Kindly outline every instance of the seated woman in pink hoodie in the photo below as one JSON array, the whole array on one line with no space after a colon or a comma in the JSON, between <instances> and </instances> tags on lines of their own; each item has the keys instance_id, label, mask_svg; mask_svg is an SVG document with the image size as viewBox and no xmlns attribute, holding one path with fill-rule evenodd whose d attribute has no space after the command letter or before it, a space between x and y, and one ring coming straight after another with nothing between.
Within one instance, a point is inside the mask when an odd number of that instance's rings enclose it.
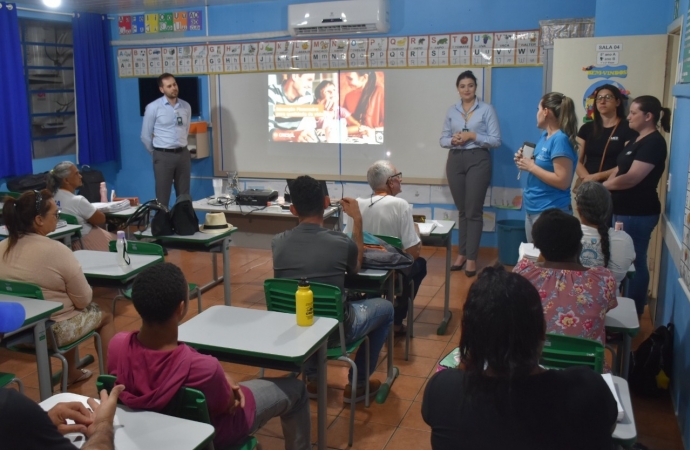
<instances>
[{"instance_id":1,"label":"seated woman in pink hoodie","mask_svg":"<svg viewBox=\"0 0 690 450\"><path fill-rule=\"evenodd\" d=\"M150 267L137 276L133 284L132 297L135 308L142 318L142 325L139 332L119 333L111 340L107 371L117 377L117 384L125 384L128 389L119 396L122 403L131 408L159 411L165 408L182 386L201 390L205 395L212 424L216 430L214 444L219 447L232 445L255 432L275 416L280 416L287 449L302 450L311 449L309 401L304 383L295 378L255 379L238 384L224 372L218 360L211 356L201 354L178 340L178 325L188 310L188 288L184 275L178 267L168 262Z\"/></svg>"}]
</instances>

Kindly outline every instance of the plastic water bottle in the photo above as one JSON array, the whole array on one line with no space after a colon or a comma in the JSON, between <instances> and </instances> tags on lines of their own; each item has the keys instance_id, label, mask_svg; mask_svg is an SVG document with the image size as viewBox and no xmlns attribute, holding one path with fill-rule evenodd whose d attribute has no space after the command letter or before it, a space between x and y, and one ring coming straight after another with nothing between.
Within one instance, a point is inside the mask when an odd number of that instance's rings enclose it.
<instances>
[{"instance_id":1,"label":"plastic water bottle","mask_svg":"<svg viewBox=\"0 0 690 450\"><path fill-rule=\"evenodd\" d=\"M313 292L311 291L309 282L305 278L301 278L298 285L298 289L295 296L296 300L296 318L298 326L311 326L313 323L313 314L314 310L313 305Z\"/></svg>"},{"instance_id":2,"label":"plastic water bottle","mask_svg":"<svg viewBox=\"0 0 690 450\"><path fill-rule=\"evenodd\" d=\"M129 264L128 263L125 258L125 250L127 247L127 242L124 231L117 231L117 238L116 243L117 257L118 265L123 268L127 268Z\"/></svg>"},{"instance_id":3,"label":"plastic water bottle","mask_svg":"<svg viewBox=\"0 0 690 450\"><path fill-rule=\"evenodd\" d=\"M108 201L107 198L107 191L106 184L105 182L101 182L100 185L100 201L104 203Z\"/></svg>"}]
</instances>

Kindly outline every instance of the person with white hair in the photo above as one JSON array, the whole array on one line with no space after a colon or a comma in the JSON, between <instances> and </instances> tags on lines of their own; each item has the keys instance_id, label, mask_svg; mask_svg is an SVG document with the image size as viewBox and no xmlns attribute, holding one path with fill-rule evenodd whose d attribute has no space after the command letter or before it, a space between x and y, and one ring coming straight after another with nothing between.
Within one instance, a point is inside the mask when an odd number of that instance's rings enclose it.
<instances>
[{"instance_id":1,"label":"person with white hair","mask_svg":"<svg viewBox=\"0 0 690 450\"><path fill-rule=\"evenodd\" d=\"M401 240L403 249L414 258L414 262L409 271L403 277L403 293L396 300L394 320L394 329L396 334L406 334L406 329L402 322L407 315L409 298L418 292L421 283L427 273L426 261L421 255L421 241L418 228L413 221L412 212L412 207L406 200L396 197L402 190L402 175L390 161L380 160L371 165L367 172L367 180L372 190L372 195L368 198L358 198L357 200L362 217L363 231L376 235L383 235L395 237ZM414 281L414 294L410 291L409 278ZM348 216L346 231L351 229L352 221Z\"/></svg>"}]
</instances>

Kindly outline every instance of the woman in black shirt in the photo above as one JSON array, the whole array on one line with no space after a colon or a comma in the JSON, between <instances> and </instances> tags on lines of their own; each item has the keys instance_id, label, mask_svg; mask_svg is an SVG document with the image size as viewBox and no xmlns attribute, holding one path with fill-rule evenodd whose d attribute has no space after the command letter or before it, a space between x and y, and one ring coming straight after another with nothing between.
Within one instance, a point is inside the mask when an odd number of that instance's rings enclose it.
<instances>
[{"instance_id":1,"label":"woman in black shirt","mask_svg":"<svg viewBox=\"0 0 690 450\"><path fill-rule=\"evenodd\" d=\"M593 121L583 124L578 133L577 140L579 147L579 159L576 171L577 176L583 181L605 181L616 168L616 159L626 144L637 136L637 132L631 130L625 117L625 99L617 87L608 83L596 88L593 95L595 100L593 112Z\"/></svg>"},{"instance_id":2,"label":"woman in black shirt","mask_svg":"<svg viewBox=\"0 0 690 450\"><path fill-rule=\"evenodd\" d=\"M658 99L652 96L642 96L635 99L631 105L628 120L630 128L639 133L638 137L630 142L618 157L616 170L603 185L612 192L614 222L622 222L624 231L631 236L636 254L635 265L636 274L629 284L629 296L635 300L638 316L643 313L646 302L649 274L647 263L647 250L652 232L658 222L661 210L661 206L657 191L657 186L664 171L667 154L666 141L657 128L659 123L664 131L670 131L671 114L669 109L663 107Z\"/></svg>"},{"instance_id":3,"label":"woman in black shirt","mask_svg":"<svg viewBox=\"0 0 690 450\"><path fill-rule=\"evenodd\" d=\"M459 368L442 370L430 379L424 393L422 417L432 428L431 442L433 450L483 449L576 450L610 450L612 446L612 432L617 416L616 402L602 377L587 367L576 367L563 370L545 370L538 365L545 336L545 324L540 295L528 280L518 274L508 273L502 268L486 268L471 287L463 311L460 347L461 362Z\"/></svg>"}]
</instances>

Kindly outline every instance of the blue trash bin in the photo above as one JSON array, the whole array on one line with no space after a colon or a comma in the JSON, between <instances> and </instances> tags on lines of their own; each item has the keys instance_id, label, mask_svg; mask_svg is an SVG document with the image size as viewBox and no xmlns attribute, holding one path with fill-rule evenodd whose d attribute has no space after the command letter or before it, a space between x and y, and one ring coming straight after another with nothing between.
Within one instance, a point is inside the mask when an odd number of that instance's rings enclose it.
<instances>
[{"instance_id":1,"label":"blue trash bin","mask_svg":"<svg viewBox=\"0 0 690 450\"><path fill-rule=\"evenodd\" d=\"M519 247L522 242L526 242L525 224L524 220L501 220L496 222L497 230L497 236L499 255L499 261L505 265L513 265L517 264L519 255Z\"/></svg>"}]
</instances>

